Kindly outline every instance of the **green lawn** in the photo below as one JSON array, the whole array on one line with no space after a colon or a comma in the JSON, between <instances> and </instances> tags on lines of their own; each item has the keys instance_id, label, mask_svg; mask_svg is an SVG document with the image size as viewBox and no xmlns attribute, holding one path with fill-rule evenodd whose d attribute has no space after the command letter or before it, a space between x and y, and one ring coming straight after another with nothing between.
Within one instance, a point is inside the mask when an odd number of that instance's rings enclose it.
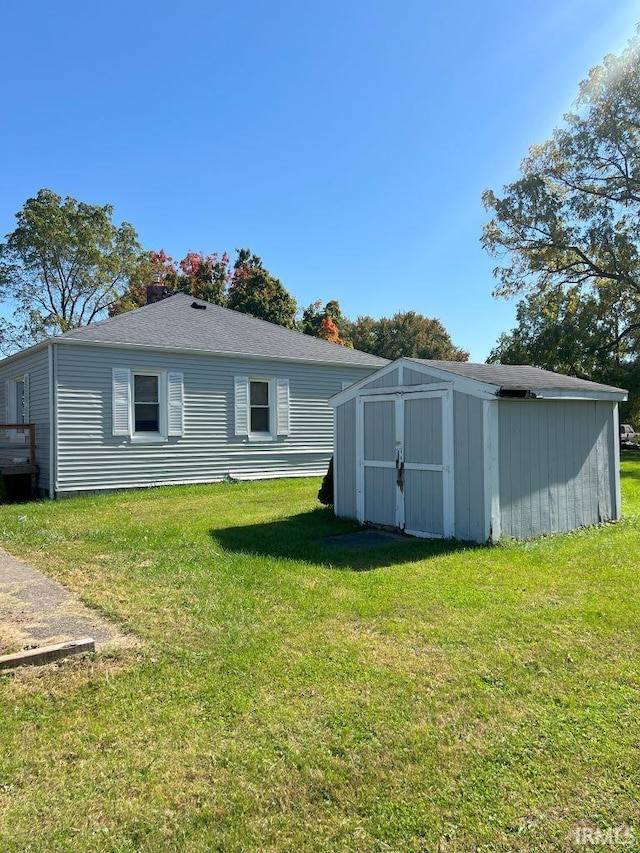
<instances>
[{"instance_id":1,"label":"green lawn","mask_svg":"<svg viewBox=\"0 0 640 853\"><path fill-rule=\"evenodd\" d=\"M0 677L0 851L103 851L330 851L574 851L577 827L640 836L639 778L640 772L640 453L624 455L625 520L619 524L490 549L419 541L356 555L326 547L318 538L350 528L316 503L317 480L301 480L174 488L0 508L0 538L6 549L56 577L143 640L143 647Z\"/></svg>"}]
</instances>

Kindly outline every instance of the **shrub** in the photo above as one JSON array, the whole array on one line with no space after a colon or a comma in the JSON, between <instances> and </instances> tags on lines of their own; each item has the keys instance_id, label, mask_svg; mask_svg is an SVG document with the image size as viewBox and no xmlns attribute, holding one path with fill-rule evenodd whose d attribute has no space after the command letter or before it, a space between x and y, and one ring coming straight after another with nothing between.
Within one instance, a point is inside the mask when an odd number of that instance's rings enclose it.
<instances>
[{"instance_id":1,"label":"shrub","mask_svg":"<svg viewBox=\"0 0 640 853\"><path fill-rule=\"evenodd\" d=\"M324 477L317 498L323 504L329 506L333 506L333 457L331 457L327 473Z\"/></svg>"}]
</instances>

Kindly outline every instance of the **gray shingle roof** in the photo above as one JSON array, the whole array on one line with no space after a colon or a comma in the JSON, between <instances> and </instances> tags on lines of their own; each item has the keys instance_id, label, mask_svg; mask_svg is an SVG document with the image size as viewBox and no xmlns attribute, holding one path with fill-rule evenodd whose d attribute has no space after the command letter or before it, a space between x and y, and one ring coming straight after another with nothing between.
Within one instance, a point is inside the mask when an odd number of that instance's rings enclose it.
<instances>
[{"instance_id":1,"label":"gray shingle roof","mask_svg":"<svg viewBox=\"0 0 640 853\"><path fill-rule=\"evenodd\" d=\"M511 365L485 364L417 359L410 360L478 381L498 386L505 390L518 390L543 391L547 390L572 391L586 393L590 391L601 391L627 393L622 389L557 373L526 365Z\"/></svg>"},{"instance_id":2,"label":"gray shingle roof","mask_svg":"<svg viewBox=\"0 0 640 853\"><path fill-rule=\"evenodd\" d=\"M91 325L70 331L57 339L158 347L170 349L174 348L213 352L285 358L377 368L387 364L387 360L278 326L241 313L197 300L184 294L177 294L158 302ZM198 310L191 307L194 302L206 306L206 310Z\"/></svg>"}]
</instances>

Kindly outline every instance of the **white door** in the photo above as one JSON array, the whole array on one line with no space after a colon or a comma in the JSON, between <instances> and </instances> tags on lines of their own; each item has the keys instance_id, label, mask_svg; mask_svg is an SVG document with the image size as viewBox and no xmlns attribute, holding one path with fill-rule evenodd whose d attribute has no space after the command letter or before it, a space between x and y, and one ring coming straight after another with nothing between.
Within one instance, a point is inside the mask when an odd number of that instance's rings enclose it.
<instances>
[{"instance_id":1,"label":"white door","mask_svg":"<svg viewBox=\"0 0 640 853\"><path fill-rule=\"evenodd\" d=\"M358 400L358 519L362 522L397 528L415 536L441 538L454 536L452 441L452 391L439 390L363 396Z\"/></svg>"}]
</instances>

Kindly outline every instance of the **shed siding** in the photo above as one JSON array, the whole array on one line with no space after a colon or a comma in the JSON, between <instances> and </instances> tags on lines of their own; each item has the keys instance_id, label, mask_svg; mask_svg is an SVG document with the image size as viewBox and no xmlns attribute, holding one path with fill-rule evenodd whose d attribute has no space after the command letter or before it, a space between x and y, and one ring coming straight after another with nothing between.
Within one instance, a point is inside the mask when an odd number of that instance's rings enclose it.
<instances>
[{"instance_id":1,"label":"shed siding","mask_svg":"<svg viewBox=\"0 0 640 853\"><path fill-rule=\"evenodd\" d=\"M396 523L396 474L394 469L365 467L364 472L364 522L394 527Z\"/></svg>"},{"instance_id":2,"label":"shed siding","mask_svg":"<svg viewBox=\"0 0 640 853\"><path fill-rule=\"evenodd\" d=\"M5 366L0 368L0 420L4 421L6 414L6 382L29 372L29 421L35 424L36 460L39 467L38 486L42 489L48 489L49 483L50 416L49 401L49 381L48 352L46 347L40 351L17 358Z\"/></svg>"},{"instance_id":3,"label":"shed siding","mask_svg":"<svg viewBox=\"0 0 640 853\"><path fill-rule=\"evenodd\" d=\"M403 381L405 385L420 385L441 383L442 379L438 378L431 374L426 373L422 371L409 368L405 366L403 373Z\"/></svg>"},{"instance_id":4,"label":"shed siding","mask_svg":"<svg viewBox=\"0 0 640 853\"><path fill-rule=\"evenodd\" d=\"M356 400L352 399L336 409L336 444L334 462L335 509L338 515L350 518L356 518L357 514L356 495Z\"/></svg>"},{"instance_id":5,"label":"shed siding","mask_svg":"<svg viewBox=\"0 0 640 853\"><path fill-rule=\"evenodd\" d=\"M378 400L374 399L364 403L364 460L392 462L395 460L395 402L391 400Z\"/></svg>"},{"instance_id":6,"label":"shed siding","mask_svg":"<svg viewBox=\"0 0 640 853\"><path fill-rule=\"evenodd\" d=\"M58 415L58 492L115 488L166 483L216 481L227 475L239 478L279 477L324 474L333 450L333 415L326 400L342 389L342 383L358 381L370 372L369 368L276 362L257 359L175 353L155 353L139 350L57 345ZM112 435L112 368L182 371L184 378L184 435L159 444L134 444L129 438ZM253 442L234 433L234 377L238 375L288 379L290 391L290 434L267 442Z\"/></svg>"},{"instance_id":7,"label":"shed siding","mask_svg":"<svg viewBox=\"0 0 640 853\"><path fill-rule=\"evenodd\" d=\"M501 400L499 406L500 460L500 497L502 532L505 537L527 538L546 532L560 532L613 519L615 512L615 493L616 475L614 462L613 403L606 401L525 401Z\"/></svg>"},{"instance_id":8,"label":"shed siding","mask_svg":"<svg viewBox=\"0 0 640 853\"><path fill-rule=\"evenodd\" d=\"M365 384L364 388L383 388L397 386L399 383L399 373L398 368L377 378L369 383Z\"/></svg>"},{"instance_id":9,"label":"shed siding","mask_svg":"<svg viewBox=\"0 0 640 853\"><path fill-rule=\"evenodd\" d=\"M444 532L443 509L443 478L441 472L405 470L405 529L416 531L426 531L441 536Z\"/></svg>"},{"instance_id":10,"label":"shed siding","mask_svg":"<svg viewBox=\"0 0 640 853\"><path fill-rule=\"evenodd\" d=\"M484 502L483 419L482 400L457 391L454 394L454 489L455 511L455 535L457 539L482 542L484 538Z\"/></svg>"}]
</instances>

